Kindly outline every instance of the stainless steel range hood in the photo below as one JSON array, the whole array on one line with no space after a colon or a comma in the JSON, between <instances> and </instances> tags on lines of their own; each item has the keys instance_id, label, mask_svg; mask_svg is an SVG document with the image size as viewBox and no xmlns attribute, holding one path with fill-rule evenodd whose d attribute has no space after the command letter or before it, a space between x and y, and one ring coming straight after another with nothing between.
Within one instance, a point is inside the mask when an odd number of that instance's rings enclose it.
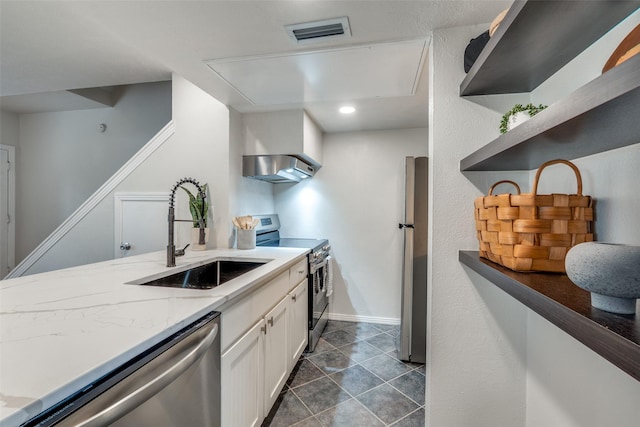
<instances>
[{"instance_id":1,"label":"stainless steel range hood","mask_svg":"<svg viewBox=\"0 0 640 427\"><path fill-rule=\"evenodd\" d=\"M313 166L298 158L291 155L247 155L243 157L243 176L273 183L296 183L313 176L317 169Z\"/></svg>"}]
</instances>

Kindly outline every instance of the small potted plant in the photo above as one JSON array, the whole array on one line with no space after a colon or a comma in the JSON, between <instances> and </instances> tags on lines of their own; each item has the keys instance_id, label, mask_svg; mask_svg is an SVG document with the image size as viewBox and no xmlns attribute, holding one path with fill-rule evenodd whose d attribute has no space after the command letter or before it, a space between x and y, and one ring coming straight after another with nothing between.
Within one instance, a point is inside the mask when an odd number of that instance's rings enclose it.
<instances>
[{"instance_id":1,"label":"small potted plant","mask_svg":"<svg viewBox=\"0 0 640 427\"><path fill-rule=\"evenodd\" d=\"M192 217L193 225L191 236L191 246L192 250L205 250L209 235L209 229L207 225L208 221L207 217L209 208L209 204L206 200L207 184L202 185L202 191L205 195L204 199L199 192L195 195L188 190L186 187L180 186L188 195L189 199L189 209ZM199 244L200 230L202 228L205 235L205 244Z\"/></svg>"},{"instance_id":2,"label":"small potted plant","mask_svg":"<svg viewBox=\"0 0 640 427\"><path fill-rule=\"evenodd\" d=\"M534 105L530 103L526 105L517 104L509 111L502 116L500 127L500 133L503 134L537 114L548 106L544 105L534 106Z\"/></svg>"}]
</instances>

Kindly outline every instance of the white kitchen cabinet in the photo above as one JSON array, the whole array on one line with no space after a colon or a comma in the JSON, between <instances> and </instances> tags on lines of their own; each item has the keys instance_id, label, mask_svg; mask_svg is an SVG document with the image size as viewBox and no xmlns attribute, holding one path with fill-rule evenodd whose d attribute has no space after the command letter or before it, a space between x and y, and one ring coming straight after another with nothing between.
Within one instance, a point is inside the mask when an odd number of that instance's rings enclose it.
<instances>
[{"instance_id":1,"label":"white kitchen cabinet","mask_svg":"<svg viewBox=\"0 0 640 427\"><path fill-rule=\"evenodd\" d=\"M260 425L274 403L302 352L306 348L308 336L306 258L260 288L225 307L221 307L221 341L222 345L221 368L221 413L223 426L243 427Z\"/></svg>"},{"instance_id":2,"label":"white kitchen cabinet","mask_svg":"<svg viewBox=\"0 0 640 427\"><path fill-rule=\"evenodd\" d=\"M260 424L276 400L290 373L290 339L291 329L289 319L291 308L291 298L289 293L265 317L261 319L244 335L229 348L221 357L222 381L221 385L222 395L222 426L255 426Z\"/></svg>"},{"instance_id":3,"label":"white kitchen cabinet","mask_svg":"<svg viewBox=\"0 0 640 427\"><path fill-rule=\"evenodd\" d=\"M255 324L258 320L262 318L286 296L293 287L289 281L290 271L285 271L274 279L254 291L250 294L235 301L229 306L224 306L219 309L222 313L221 324L221 348L222 352L226 351L230 346Z\"/></svg>"},{"instance_id":4,"label":"white kitchen cabinet","mask_svg":"<svg viewBox=\"0 0 640 427\"><path fill-rule=\"evenodd\" d=\"M298 360L308 343L308 280L305 278L294 290L289 293L290 313L290 323L289 346L289 370L293 369Z\"/></svg>"},{"instance_id":5,"label":"white kitchen cabinet","mask_svg":"<svg viewBox=\"0 0 640 427\"><path fill-rule=\"evenodd\" d=\"M287 296L265 316L266 328L266 332L264 336L264 384L265 414L271 407L277 398L285 383L289 374L289 343L290 327L289 323L290 303L289 297Z\"/></svg>"},{"instance_id":6,"label":"white kitchen cabinet","mask_svg":"<svg viewBox=\"0 0 640 427\"><path fill-rule=\"evenodd\" d=\"M289 284L291 288L295 287L307 278L308 272L307 265L307 261L308 260L304 259L294 266L290 268Z\"/></svg>"},{"instance_id":7,"label":"white kitchen cabinet","mask_svg":"<svg viewBox=\"0 0 640 427\"><path fill-rule=\"evenodd\" d=\"M264 417L263 370L264 333L266 326L264 319L260 319L254 326L221 355L221 426L260 426Z\"/></svg>"},{"instance_id":8,"label":"white kitchen cabinet","mask_svg":"<svg viewBox=\"0 0 640 427\"><path fill-rule=\"evenodd\" d=\"M306 160L316 166L321 166L322 160L322 152L321 148L322 138L322 132L305 111L300 109L283 111L258 113L243 113L244 155L258 155L285 154L296 155Z\"/></svg>"}]
</instances>

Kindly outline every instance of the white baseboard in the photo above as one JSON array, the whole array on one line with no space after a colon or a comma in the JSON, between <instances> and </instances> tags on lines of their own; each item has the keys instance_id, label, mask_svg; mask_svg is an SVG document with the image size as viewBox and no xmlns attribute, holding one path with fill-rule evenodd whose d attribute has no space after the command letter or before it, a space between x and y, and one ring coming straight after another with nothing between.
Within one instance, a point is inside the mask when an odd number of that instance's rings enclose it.
<instances>
[{"instance_id":1,"label":"white baseboard","mask_svg":"<svg viewBox=\"0 0 640 427\"><path fill-rule=\"evenodd\" d=\"M126 178L173 135L175 131L175 123L171 121L162 129L131 158L69 217L7 275L5 279L20 277L43 256L90 212Z\"/></svg>"},{"instance_id":2,"label":"white baseboard","mask_svg":"<svg viewBox=\"0 0 640 427\"><path fill-rule=\"evenodd\" d=\"M396 318L380 317L370 316L352 315L336 313L329 313L328 316L329 320L355 322L372 323L392 325L400 325L400 319Z\"/></svg>"}]
</instances>

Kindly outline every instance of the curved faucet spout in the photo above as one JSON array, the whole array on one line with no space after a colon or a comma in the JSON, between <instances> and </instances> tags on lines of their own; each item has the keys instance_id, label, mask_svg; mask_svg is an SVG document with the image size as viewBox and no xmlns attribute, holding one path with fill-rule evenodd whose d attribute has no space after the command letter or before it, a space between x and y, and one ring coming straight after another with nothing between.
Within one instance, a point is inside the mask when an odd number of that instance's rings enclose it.
<instances>
[{"instance_id":1,"label":"curved faucet spout","mask_svg":"<svg viewBox=\"0 0 640 427\"><path fill-rule=\"evenodd\" d=\"M176 256L184 255L184 249L176 251L174 240L174 224L176 220L175 217L174 205L175 201L175 194L177 190L182 184L189 183L193 184L197 188L199 196L204 200L206 195L202 187L197 180L190 177L186 177L181 179L172 187L169 202L168 227L167 263L167 267L175 267L175 260ZM199 244L204 244L205 237L204 220L201 218L199 222L200 226L199 237Z\"/></svg>"}]
</instances>

